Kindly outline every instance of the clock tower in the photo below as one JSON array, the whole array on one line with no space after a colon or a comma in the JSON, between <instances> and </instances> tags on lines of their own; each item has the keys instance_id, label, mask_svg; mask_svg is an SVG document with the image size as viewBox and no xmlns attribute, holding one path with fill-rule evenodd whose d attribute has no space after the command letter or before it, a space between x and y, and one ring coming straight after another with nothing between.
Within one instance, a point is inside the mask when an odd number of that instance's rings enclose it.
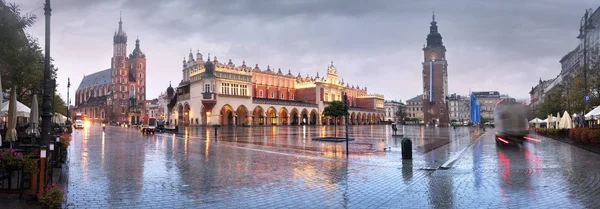
<instances>
[{"instance_id":1,"label":"clock tower","mask_svg":"<svg viewBox=\"0 0 600 209\"><path fill-rule=\"evenodd\" d=\"M430 28L430 32L427 37L427 42L423 49L424 53L424 58L422 76L423 74L423 106L424 120L425 124L445 126L449 125L449 113L446 99L448 94L448 83L447 79L448 75L447 70L448 64L445 56L446 52L446 49L442 41L442 37L438 30L437 22L435 20L435 15L433 14Z\"/></svg>"}]
</instances>

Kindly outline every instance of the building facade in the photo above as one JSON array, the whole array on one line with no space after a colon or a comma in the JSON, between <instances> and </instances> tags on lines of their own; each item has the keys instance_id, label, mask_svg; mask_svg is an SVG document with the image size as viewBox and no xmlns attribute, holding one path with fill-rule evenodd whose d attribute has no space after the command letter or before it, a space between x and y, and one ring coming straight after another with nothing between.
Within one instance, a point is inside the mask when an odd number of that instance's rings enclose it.
<instances>
[{"instance_id":1,"label":"building facade","mask_svg":"<svg viewBox=\"0 0 600 209\"><path fill-rule=\"evenodd\" d=\"M398 118L398 116L396 114L401 106L405 106L402 102L396 101L386 101L384 102L385 114L385 121L390 123L391 122L396 122L401 120L403 118ZM405 117L408 117L408 113L407 116Z\"/></svg>"},{"instance_id":2,"label":"building facade","mask_svg":"<svg viewBox=\"0 0 600 209\"><path fill-rule=\"evenodd\" d=\"M127 37L122 25L122 20L120 20L118 29L113 36L113 55L110 68L84 76L75 94L75 112L83 113L87 119L96 122L103 121L124 123L137 124L141 122L146 114L145 102L146 92L145 86L146 82L146 57L140 48L139 38L136 42L135 48L132 53L127 56Z\"/></svg>"},{"instance_id":3,"label":"building facade","mask_svg":"<svg viewBox=\"0 0 600 209\"><path fill-rule=\"evenodd\" d=\"M497 91L482 91L478 92L472 92L475 96L477 100L481 107L480 111L481 115L481 119L484 119L489 121L493 121L494 117L493 115L493 111L496 105L501 99L500 93Z\"/></svg>"},{"instance_id":4,"label":"building facade","mask_svg":"<svg viewBox=\"0 0 600 209\"><path fill-rule=\"evenodd\" d=\"M470 114L469 97L459 95L455 94L453 94L448 97L449 110L450 120L456 122L464 122L470 120Z\"/></svg>"},{"instance_id":5,"label":"building facade","mask_svg":"<svg viewBox=\"0 0 600 209\"><path fill-rule=\"evenodd\" d=\"M438 30L437 22L435 20L435 14L430 27L430 32L427 37L427 45L423 48L424 54L424 61L422 64L423 68L422 72L423 76L423 95L424 95L422 104L423 106L424 120L426 124L448 126L450 121L447 102L446 100L448 95L448 74L447 69L448 65L445 57L446 49L442 41L442 37Z\"/></svg>"},{"instance_id":6,"label":"building facade","mask_svg":"<svg viewBox=\"0 0 600 209\"><path fill-rule=\"evenodd\" d=\"M578 36L579 42L577 46L571 51L561 58L560 62L561 66L561 70L557 76L553 79L542 81L540 78L540 82L535 86L534 86L530 92L530 98L528 102L533 111L535 112L543 101L547 93L556 88L560 89L567 84L564 82L570 77L580 73L580 69L584 67L584 51L588 51L588 65L590 65L594 55L591 53L597 53L600 48L600 6L594 12L584 14L582 21L587 18L588 22L591 22L592 27L588 27L588 31L582 34L580 29L580 36ZM568 91L561 91L565 95L569 93Z\"/></svg>"},{"instance_id":7,"label":"building facade","mask_svg":"<svg viewBox=\"0 0 600 209\"><path fill-rule=\"evenodd\" d=\"M339 118L335 120L323 114L323 109L333 101L341 101L345 92L348 96L349 104L349 124L377 124L384 121L384 96L376 94L368 94L366 87L361 88L347 83L343 80L338 78L337 68L332 64L328 67L326 77L322 77L317 73L316 77L307 76L303 78L299 73L296 77L289 71L285 73L268 65L266 69L260 69L257 63L254 67L247 66L244 60L240 66L235 66L231 60L225 63L217 61L217 57L204 59L202 54L198 52L195 57L190 50L188 58L183 60L182 80L176 89L174 95L167 108L169 113L168 120L171 124L185 125L236 125L240 126L251 125L311 125L344 124L345 118Z\"/></svg>"},{"instance_id":8,"label":"building facade","mask_svg":"<svg viewBox=\"0 0 600 209\"><path fill-rule=\"evenodd\" d=\"M418 120L420 124L424 122L423 104L423 95L419 95L417 96L412 98L406 101L406 103L407 117Z\"/></svg>"}]
</instances>

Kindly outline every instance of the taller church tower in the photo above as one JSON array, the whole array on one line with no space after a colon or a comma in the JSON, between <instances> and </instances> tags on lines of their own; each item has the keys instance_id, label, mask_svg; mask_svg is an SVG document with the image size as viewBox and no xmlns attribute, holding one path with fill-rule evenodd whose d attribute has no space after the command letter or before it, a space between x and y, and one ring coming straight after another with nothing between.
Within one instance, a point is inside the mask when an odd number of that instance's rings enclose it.
<instances>
[{"instance_id":1,"label":"taller church tower","mask_svg":"<svg viewBox=\"0 0 600 209\"><path fill-rule=\"evenodd\" d=\"M445 57L446 49L442 41L442 37L438 30L437 23L435 20L435 14L433 14L430 28L430 32L427 37L427 44L423 49L424 53L423 72L423 103L424 123L432 125L440 125L444 126L449 125L449 116L447 103L448 87L448 76L447 69L448 65Z\"/></svg>"}]
</instances>

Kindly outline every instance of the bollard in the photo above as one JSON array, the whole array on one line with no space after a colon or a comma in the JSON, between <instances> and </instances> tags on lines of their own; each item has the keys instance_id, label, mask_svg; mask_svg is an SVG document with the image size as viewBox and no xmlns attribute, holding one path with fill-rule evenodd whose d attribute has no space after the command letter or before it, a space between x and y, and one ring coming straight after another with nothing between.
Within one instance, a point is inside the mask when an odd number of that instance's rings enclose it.
<instances>
[{"instance_id":1,"label":"bollard","mask_svg":"<svg viewBox=\"0 0 600 209\"><path fill-rule=\"evenodd\" d=\"M215 130L214 129L215 136L215 140L216 140L218 128L217 126L214 126Z\"/></svg>"},{"instance_id":2,"label":"bollard","mask_svg":"<svg viewBox=\"0 0 600 209\"><path fill-rule=\"evenodd\" d=\"M410 139L406 138L404 138L401 143L402 155L402 159L412 159L412 142Z\"/></svg>"}]
</instances>

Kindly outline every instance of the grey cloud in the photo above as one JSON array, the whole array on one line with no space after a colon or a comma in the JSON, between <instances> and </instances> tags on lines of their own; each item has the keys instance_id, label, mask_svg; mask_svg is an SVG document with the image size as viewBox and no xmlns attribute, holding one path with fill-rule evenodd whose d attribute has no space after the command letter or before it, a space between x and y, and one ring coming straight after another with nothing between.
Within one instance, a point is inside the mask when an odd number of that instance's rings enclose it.
<instances>
[{"instance_id":1,"label":"grey cloud","mask_svg":"<svg viewBox=\"0 0 600 209\"><path fill-rule=\"evenodd\" d=\"M141 35L143 49L149 57L149 72L161 73L167 70L179 73L170 75L169 80L180 80L181 59L190 50L200 48L202 53L211 52L222 61L231 58L238 65L245 59L248 65L260 64L263 69L269 64L283 70L291 69L294 75L319 72L323 75L326 65L333 59L347 82L369 87L369 92L382 93L391 98L411 98L421 92L421 73L422 50L431 20L431 9L435 8L439 29L448 50L450 92L466 94L469 90L498 90L520 97L526 97L529 90L542 77L546 79L555 76L560 67L558 61L561 57L576 46L578 24L584 9L598 6L596 1L565 1L561 0L529 1L514 0L496 1L459 0L455 1L345 0L256 0L158 1L154 0L104 1L77 1L72 0L53 3L56 11L65 11L52 17L62 21L57 28L67 35L62 42L70 41L67 37L85 40L84 36L93 34L109 46L101 47L110 51L110 41L118 20L118 10L123 10L125 26L132 41L137 33ZM149 87L149 97L164 89L167 84L162 75L152 79L158 85ZM107 65L108 58L103 58L96 68L100 69ZM406 84L402 89L397 87L398 83Z\"/></svg>"}]
</instances>

